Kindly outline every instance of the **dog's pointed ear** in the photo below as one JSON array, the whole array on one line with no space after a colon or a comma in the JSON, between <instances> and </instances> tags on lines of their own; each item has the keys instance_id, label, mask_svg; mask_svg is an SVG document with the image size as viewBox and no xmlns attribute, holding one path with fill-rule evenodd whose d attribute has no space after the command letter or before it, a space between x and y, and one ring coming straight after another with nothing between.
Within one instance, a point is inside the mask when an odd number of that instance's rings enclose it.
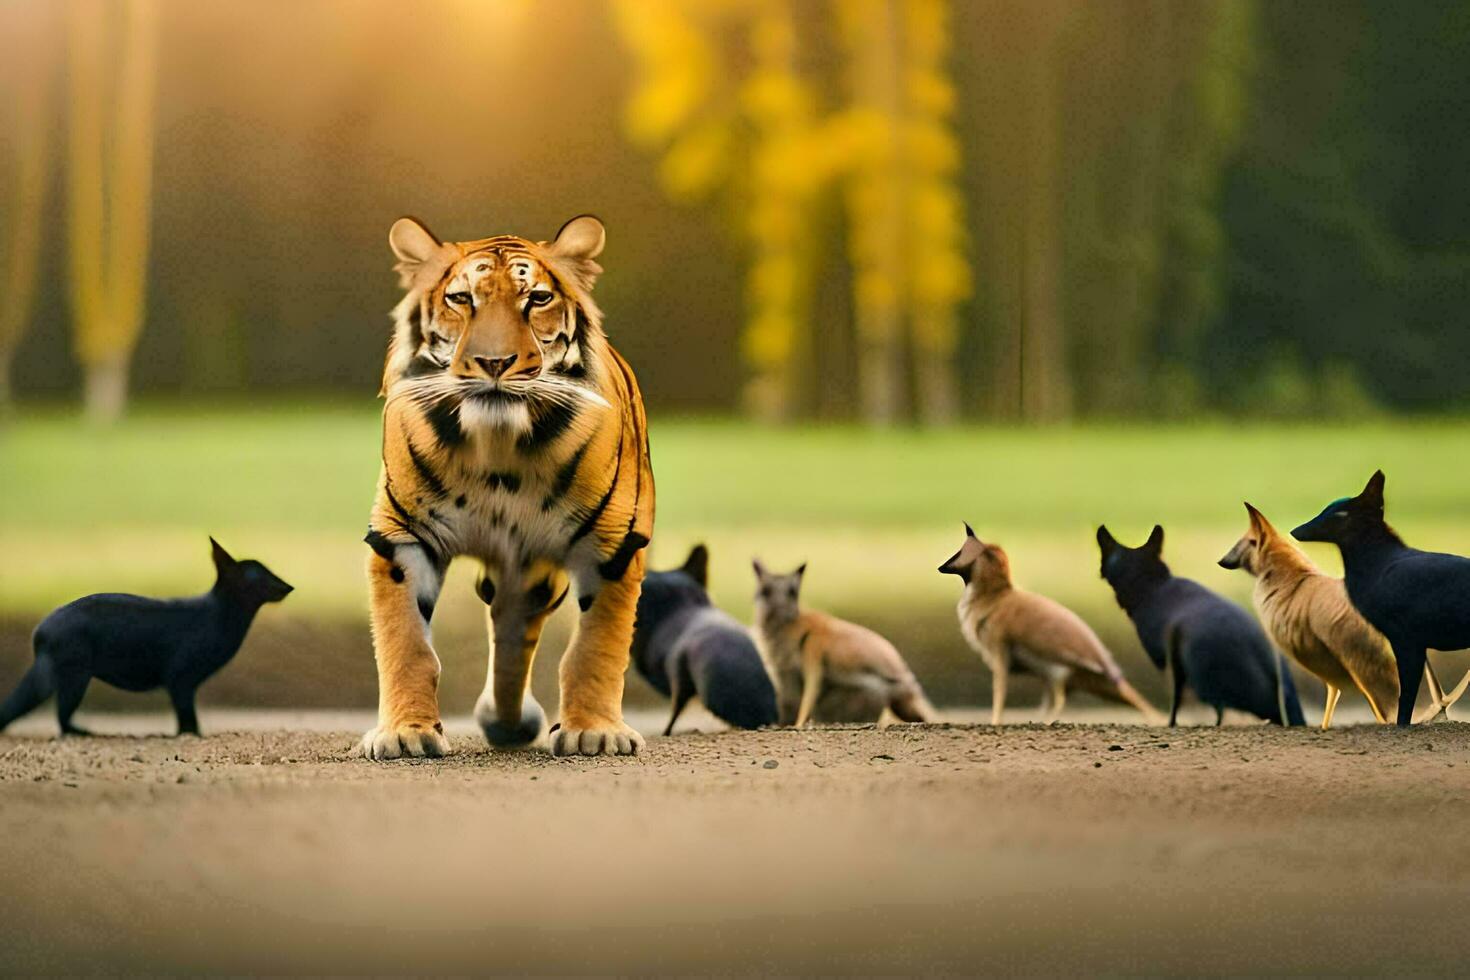
<instances>
[{"instance_id":1,"label":"dog's pointed ear","mask_svg":"<svg viewBox=\"0 0 1470 980\"><path fill-rule=\"evenodd\" d=\"M1117 542L1105 525L1100 525L1097 530L1096 535L1097 541L1101 552L1105 557L1119 546Z\"/></svg>"},{"instance_id":2,"label":"dog's pointed ear","mask_svg":"<svg viewBox=\"0 0 1470 980\"><path fill-rule=\"evenodd\" d=\"M1264 514L1247 503L1246 505L1251 514L1254 527L1262 538L1277 538L1279 534L1274 526Z\"/></svg>"},{"instance_id":3,"label":"dog's pointed ear","mask_svg":"<svg viewBox=\"0 0 1470 980\"><path fill-rule=\"evenodd\" d=\"M1145 544L1145 548L1151 552L1155 557L1161 557L1164 543L1164 531L1161 525L1156 524Z\"/></svg>"},{"instance_id":4,"label":"dog's pointed ear","mask_svg":"<svg viewBox=\"0 0 1470 980\"><path fill-rule=\"evenodd\" d=\"M799 581L803 579L808 563L804 562L798 566L794 573L795 576Z\"/></svg>"},{"instance_id":5,"label":"dog's pointed ear","mask_svg":"<svg viewBox=\"0 0 1470 980\"><path fill-rule=\"evenodd\" d=\"M211 546L213 563L220 572L233 567L238 563L212 536L209 538Z\"/></svg>"},{"instance_id":6,"label":"dog's pointed ear","mask_svg":"<svg viewBox=\"0 0 1470 980\"><path fill-rule=\"evenodd\" d=\"M704 543L694 545L681 569L692 578L703 588L707 588L708 574L708 551Z\"/></svg>"},{"instance_id":7,"label":"dog's pointed ear","mask_svg":"<svg viewBox=\"0 0 1470 980\"><path fill-rule=\"evenodd\" d=\"M389 238L390 247L398 261L394 268L399 274L399 286L406 289L411 287L419 270L432 260L441 255L443 244L423 223L414 218L405 216L397 220L390 229Z\"/></svg>"},{"instance_id":8,"label":"dog's pointed ear","mask_svg":"<svg viewBox=\"0 0 1470 980\"><path fill-rule=\"evenodd\" d=\"M1372 506L1382 509L1384 505L1384 489L1386 481L1385 475L1381 469L1376 471L1370 478L1361 494L1359 495L1359 499Z\"/></svg>"},{"instance_id":9,"label":"dog's pointed ear","mask_svg":"<svg viewBox=\"0 0 1470 980\"><path fill-rule=\"evenodd\" d=\"M751 564L755 575L759 581L764 581L767 577L767 570L759 558L753 558Z\"/></svg>"},{"instance_id":10,"label":"dog's pointed ear","mask_svg":"<svg viewBox=\"0 0 1470 980\"><path fill-rule=\"evenodd\" d=\"M973 539L979 540L978 539L972 527L965 521L964 525L967 537Z\"/></svg>"}]
</instances>

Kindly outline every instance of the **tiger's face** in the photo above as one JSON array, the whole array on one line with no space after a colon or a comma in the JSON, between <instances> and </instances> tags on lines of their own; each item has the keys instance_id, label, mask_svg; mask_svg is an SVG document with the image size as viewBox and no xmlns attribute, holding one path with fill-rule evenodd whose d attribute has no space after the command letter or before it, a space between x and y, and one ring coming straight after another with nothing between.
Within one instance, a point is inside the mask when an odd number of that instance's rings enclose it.
<instances>
[{"instance_id":1,"label":"tiger's face","mask_svg":"<svg viewBox=\"0 0 1470 980\"><path fill-rule=\"evenodd\" d=\"M565 368L569 355L574 355L575 303L569 302L556 277L524 246L517 243L508 248L493 246L472 252L456 263L434 291L420 352L437 366L463 379L479 379L494 385L538 378L544 367Z\"/></svg>"},{"instance_id":2,"label":"tiger's face","mask_svg":"<svg viewBox=\"0 0 1470 980\"><path fill-rule=\"evenodd\" d=\"M552 242L532 242L512 235L463 243L441 243L414 218L399 219L390 233L390 244L399 259L398 271L408 292L385 372L385 389L400 377L439 376L443 381L507 397L533 397L538 389L586 376L584 343L599 321L589 291L599 269L594 260L605 240L600 221L585 215L568 223Z\"/></svg>"}]
</instances>

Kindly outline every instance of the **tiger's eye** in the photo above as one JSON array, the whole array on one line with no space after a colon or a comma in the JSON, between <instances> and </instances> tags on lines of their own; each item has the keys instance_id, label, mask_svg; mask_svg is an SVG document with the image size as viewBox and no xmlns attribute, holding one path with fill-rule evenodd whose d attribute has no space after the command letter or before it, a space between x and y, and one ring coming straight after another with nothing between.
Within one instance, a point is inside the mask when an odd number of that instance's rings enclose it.
<instances>
[{"instance_id":1,"label":"tiger's eye","mask_svg":"<svg viewBox=\"0 0 1470 980\"><path fill-rule=\"evenodd\" d=\"M472 299L471 295L467 292L445 293L445 300L455 305L467 306L471 305Z\"/></svg>"},{"instance_id":2,"label":"tiger's eye","mask_svg":"<svg viewBox=\"0 0 1470 980\"><path fill-rule=\"evenodd\" d=\"M547 305L554 297L554 294L549 291L535 291L530 294L529 301L531 306L535 307Z\"/></svg>"}]
</instances>

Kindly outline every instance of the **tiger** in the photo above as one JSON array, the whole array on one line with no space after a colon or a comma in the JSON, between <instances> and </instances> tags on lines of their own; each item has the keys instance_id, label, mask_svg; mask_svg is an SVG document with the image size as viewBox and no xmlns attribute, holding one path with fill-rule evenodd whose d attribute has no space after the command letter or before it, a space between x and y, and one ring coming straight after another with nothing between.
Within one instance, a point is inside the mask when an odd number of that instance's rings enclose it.
<instances>
[{"instance_id":1,"label":"tiger","mask_svg":"<svg viewBox=\"0 0 1470 980\"><path fill-rule=\"evenodd\" d=\"M645 741L621 717L624 681L654 515L654 489L644 405L635 373L604 335L601 312L591 296L607 234L600 219L583 214L567 222L550 242L505 235L468 242L442 242L416 218L399 218L388 235L404 297L395 308L382 381L382 465L366 538L371 625L379 683L378 724L361 739L361 754L375 760L446 755L449 751L436 698L441 665L432 643L431 621L449 561L462 555L479 563L476 591L485 604L491 646L487 679L473 714L491 747L510 750L544 743L546 714L527 687L542 626L574 588L581 615L559 667L560 722L548 739L552 755L632 755Z\"/></svg>"}]
</instances>

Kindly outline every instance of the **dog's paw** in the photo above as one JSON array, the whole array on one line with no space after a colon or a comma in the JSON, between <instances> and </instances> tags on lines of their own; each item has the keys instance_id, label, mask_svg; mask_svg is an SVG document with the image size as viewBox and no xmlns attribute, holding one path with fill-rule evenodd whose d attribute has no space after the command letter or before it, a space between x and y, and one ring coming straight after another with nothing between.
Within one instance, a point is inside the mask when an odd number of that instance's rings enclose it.
<instances>
[{"instance_id":1,"label":"dog's paw","mask_svg":"<svg viewBox=\"0 0 1470 980\"><path fill-rule=\"evenodd\" d=\"M360 742L360 752L366 758L378 761L394 760L403 757L440 757L449 754L449 743L439 722L428 724L415 722L380 725L365 734Z\"/></svg>"},{"instance_id":2,"label":"dog's paw","mask_svg":"<svg viewBox=\"0 0 1470 980\"><path fill-rule=\"evenodd\" d=\"M550 738L551 753L555 756L637 755L645 745L643 736L625 724L619 722L611 726L578 728L562 726L552 732Z\"/></svg>"},{"instance_id":3,"label":"dog's paw","mask_svg":"<svg viewBox=\"0 0 1470 980\"><path fill-rule=\"evenodd\" d=\"M474 715L491 747L506 750L530 747L542 737L546 727L546 716L538 702L528 694L523 699L520 720L514 725L504 723L500 720L492 698L488 694L482 694L476 705Z\"/></svg>"}]
</instances>

